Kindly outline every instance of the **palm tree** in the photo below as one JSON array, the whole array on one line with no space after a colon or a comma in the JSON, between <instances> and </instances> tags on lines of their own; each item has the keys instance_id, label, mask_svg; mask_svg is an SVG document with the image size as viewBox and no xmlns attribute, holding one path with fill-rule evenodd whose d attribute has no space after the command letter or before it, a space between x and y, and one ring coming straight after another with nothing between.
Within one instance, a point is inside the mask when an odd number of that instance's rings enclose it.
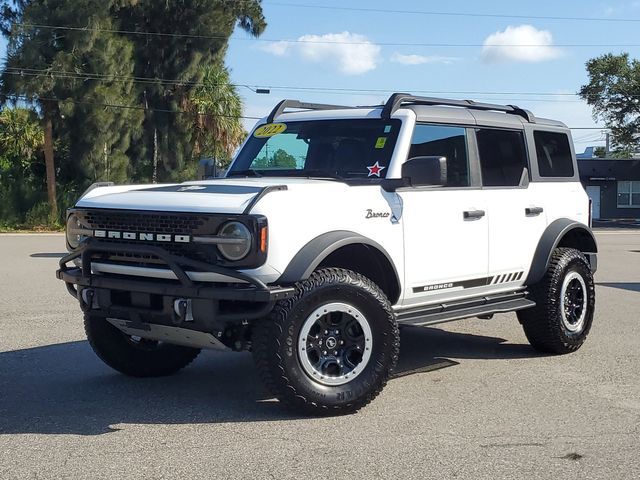
<instances>
[{"instance_id":1,"label":"palm tree","mask_svg":"<svg viewBox=\"0 0 640 480\"><path fill-rule=\"evenodd\" d=\"M222 64L213 64L203 68L203 78L200 84L191 91L190 101L195 120L193 139L194 143L194 155L199 156L210 156L214 158L218 167L226 167L235 151L245 138L246 132L241 122L242 108L242 101L230 79L228 70Z\"/></svg>"},{"instance_id":2,"label":"palm tree","mask_svg":"<svg viewBox=\"0 0 640 480\"><path fill-rule=\"evenodd\" d=\"M34 157L35 153L43 148L44 142L44 132L35 111L24 108L4 108L0 113L0 154L14 163L19 163L24 168L28 167Z\"/></svg>"}]
</instances>

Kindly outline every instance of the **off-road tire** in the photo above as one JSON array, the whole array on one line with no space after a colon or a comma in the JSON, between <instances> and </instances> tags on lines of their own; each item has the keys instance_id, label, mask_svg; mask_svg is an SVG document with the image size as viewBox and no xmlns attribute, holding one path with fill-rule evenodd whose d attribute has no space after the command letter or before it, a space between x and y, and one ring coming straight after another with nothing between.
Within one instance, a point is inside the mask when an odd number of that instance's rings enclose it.
<instances>
[{"instance_id":1,"label":"off-road tire","mask_svg":"<svg viewBox=\"0 0 640 480\"><path fill-rule=\"evenodd\" d=\"M137 343L102 317L85 315L84 324L87 338L93 350L102 361L112 368L126 375L136 377L154 377L170 375L189 365L199 355L200 349L155 342L144 341Z\"/></svg>"},{"instance_id":2,"label":"off-road tire","mask_svg":"<svg viewBox=\"0 0 640 480\"><path fill-rule=\"evenodd\" d=\"M557 248L552 254L550 263L546 273L541 281L529 287L530 298L536 302L536 307L520 311L517 314L526 336L533 348L543 353L564 354L573 352L580 348L588 336L592 324L595 305L595 289L593 275L586 257L578 250L570 248ZM575 276L574 272L578 274L582 279L586 288L586 298L583 303L587 313L578 331L572 331L564 324L561 305L561 293L564 280L569 275Z\"/></svg>"},{"instance_id":3,"label":"off-road tire","mask_svg":"<svg viewBox=\"0 0 640 480\"><path fill-rule=\"evenodd\" d=\"M309 278L296 284L296 294L291 298L278 302L269 317L257 322L253 331L253 354L257 370L269 390L282 402L294 410L307 415L335 415L353 413L373 400L383 389L397 361L399 350L399 332L395 315L387 298L378 286L366 277L348 270L336 268L329 268L314 272ZM298 350L298 340L304 322L314 310L331 302L344 302L355 307L364 314L371 328L373 339L370 358L358 376L343 385L324 385L312 379L302 366Z\"/></svg>"}]
</instances>

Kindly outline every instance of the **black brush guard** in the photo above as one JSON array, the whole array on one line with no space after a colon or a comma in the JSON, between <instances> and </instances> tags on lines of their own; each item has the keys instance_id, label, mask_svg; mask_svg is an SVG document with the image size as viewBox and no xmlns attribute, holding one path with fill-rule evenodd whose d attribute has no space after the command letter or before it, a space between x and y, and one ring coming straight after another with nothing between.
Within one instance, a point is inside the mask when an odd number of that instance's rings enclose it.
<instances>
[{"instance_id":1,"label":"black brush guard","mask_svg":"<svg viewBox=\"0 0 640 480\"><path fill-rule=\"evenodd\" d=\"M70 294L79 299L84 310L82 297L78 293L78 287L136 292L194 299L224 300L265 303L270 306L277 301L292 296L296 290L292 287L267 286L259 280L229 268L217 266L173 255L160 247L141 245L127 245L126 250L132 254L151 255L162 260L175 275L178 281L130 278L122 275L108 275L92 274L91 263L96 255L121 252L123 247L120 245L97 241L89 240L74 251L60 259L59 268L56 273L57 278L64 281ZM239 280L237 284L218 286L194 282L185 271L185 267L199 271L219 274ZM77 258L81 258L81 268L66 265Z\"/></svg>"}]
</instances>

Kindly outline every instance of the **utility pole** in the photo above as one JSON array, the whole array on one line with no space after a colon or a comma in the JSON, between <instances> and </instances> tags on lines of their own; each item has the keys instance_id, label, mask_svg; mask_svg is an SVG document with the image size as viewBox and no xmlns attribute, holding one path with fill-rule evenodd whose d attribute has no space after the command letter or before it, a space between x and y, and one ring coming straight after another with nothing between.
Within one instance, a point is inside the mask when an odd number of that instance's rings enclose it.
<instances>
[{"instance_id":1,"label":"utility pole","mask_svg":"<svg viewBox=\"0 0 640 480\"><path fill-rule=\"evenodd\" d=\"M610 152L610 132L606 132L605 137L605 157L608 157Z\"/></svg>"},{"instance_id":2,"label":"utility pole","mask_svg":"<svg viewBox=\"0 0 640 480\"><path fill-rule=\"evenodd\" d=\"M53 119L55 104L53 100L44 100L41 102L44 121L44 145L43 149L44 153L46 172L46 180L48 200L50 208L50 218L53 222L58 216L55 169L54 162L53 127Z\"/></svg>"}]
</instances>

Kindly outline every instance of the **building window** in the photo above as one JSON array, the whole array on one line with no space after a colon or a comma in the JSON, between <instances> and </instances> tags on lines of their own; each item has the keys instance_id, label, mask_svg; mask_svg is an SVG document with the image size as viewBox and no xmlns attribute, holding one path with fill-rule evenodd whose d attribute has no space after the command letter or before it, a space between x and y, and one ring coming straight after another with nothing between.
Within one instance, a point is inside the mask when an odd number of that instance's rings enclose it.
<instances>
[{"instance_id":1,"label":"building window","mask_svg":"<svg viewBox=\"0 0 640 480\"><path fill-rule=\"evenodd\" d=\"M640 181L618 181L617 207L628 208L633 207L640 208Z\"/></svg>"}]
</instances>

